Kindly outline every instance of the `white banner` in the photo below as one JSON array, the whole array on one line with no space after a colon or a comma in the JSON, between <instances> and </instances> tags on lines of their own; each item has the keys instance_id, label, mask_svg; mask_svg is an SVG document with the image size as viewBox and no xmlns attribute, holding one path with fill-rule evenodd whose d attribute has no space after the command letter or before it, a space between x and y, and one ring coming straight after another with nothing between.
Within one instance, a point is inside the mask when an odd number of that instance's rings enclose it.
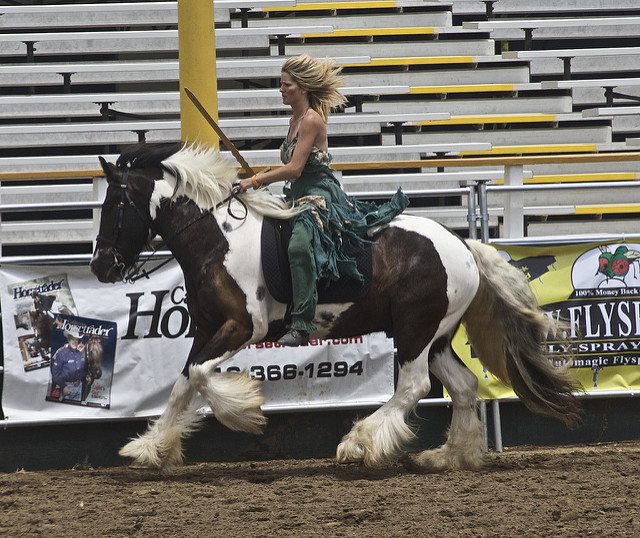
<instances>
[{"instance_id":1,"label":"white banner","mask_svg":"<svg viewBox=\"0 0 640 538\"><path fill-rule=\"evenodd\" d=\"M171 263L148 279L133 284L101 284L86 267L3 266L0 270L4 357L4 375L2 405L6 420L65 420L155 416L162 412L173 384L184 367L193 336L186 307L182 274L177 264ZM220 367L224 370L248 370L253 377L262 380L266 403L263 409L377 405L389 399L393 392L393 344L382 334L336 340L311 340L309 347L283 348L269 342L250 346Z\"/></svg>"}]
</instances>

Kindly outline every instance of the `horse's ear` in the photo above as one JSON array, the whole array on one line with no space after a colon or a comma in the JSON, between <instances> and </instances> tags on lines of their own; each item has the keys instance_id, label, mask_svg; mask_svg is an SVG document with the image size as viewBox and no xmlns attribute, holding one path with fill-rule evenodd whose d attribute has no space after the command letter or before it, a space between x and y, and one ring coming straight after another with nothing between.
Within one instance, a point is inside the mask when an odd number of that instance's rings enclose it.
<instances>
[{"instance_id":1,"label":"horse's ear","mask_svg":"<svg viewBox=\"0 0 640 538\"><path fill-rule=\"evenodd\" d=\"M117 167L113 164L108 162L100 155L98 158L102 168L108 181L112 180L115 178L117 171Z\"/></svg>"}]
</instances>

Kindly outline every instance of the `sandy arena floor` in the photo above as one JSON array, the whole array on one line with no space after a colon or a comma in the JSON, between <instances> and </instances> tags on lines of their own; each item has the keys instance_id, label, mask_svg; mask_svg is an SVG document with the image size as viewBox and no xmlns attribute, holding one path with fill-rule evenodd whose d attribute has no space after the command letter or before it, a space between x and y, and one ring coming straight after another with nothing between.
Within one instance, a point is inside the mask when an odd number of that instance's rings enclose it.
<instances>
[{"instance_id":1,"label":"sandy arena floor","mask_svg":"<svg viewBox=\"0 0 640 538\"><path fill-rule=\"evenodd\" d=\"M169 475L123 467L40 472L20 472L0 474L0 535L14 537L34 536L99 537L123 536L274 537L428 537L475 536L479 537L640 536L640 496L637 489L640 472L640 442L573 447L507 449L503 454L491 454L487 468L479 472L450 472L442 474L415 474L400 465L377 471L338 465L331 460L288 460L253 462L190 464Z\"/></svg>"}]
</instances>

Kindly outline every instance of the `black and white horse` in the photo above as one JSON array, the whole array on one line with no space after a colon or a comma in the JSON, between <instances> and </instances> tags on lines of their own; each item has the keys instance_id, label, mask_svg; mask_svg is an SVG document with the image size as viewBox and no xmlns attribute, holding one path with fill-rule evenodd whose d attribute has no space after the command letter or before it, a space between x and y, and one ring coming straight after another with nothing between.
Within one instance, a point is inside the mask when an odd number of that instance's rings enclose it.
<instances>
[{"instance_id":1,"label":"black and white horse","mask_svg":"<svg viewBox=\"0 0 640 538\"><path fill-rule=\"evenodd\" d=\"M558 327L537 305L523 274L505 262L494 248L475 241L464 241L430 219L402 215L373 235L371 284L365 295L356 301L319 305L315 316L319 328L312 338L339 338L384 331L395 339L399 369L397 387L391 399L371 415L356 422L337 448L337 461L379 466L400 457L415 433L405 420L430 389L429 370L444 384L453 401L452 423L444 446L412 455L415 464L427 469L478 468L483 462L481 423L476 412L477 378L455 357L449 344L460 321L483 365L513 388L530 410L571 423L580 415L568 369L553 367L545 350L544 339ZM281 335L288 305L276 301L266 290L259 246L263 217L288 218L305 208L290 208L265 190L233 196L236 171L215 151L192 146L171 149L143 145L121 155L117 166L101 161L108 183L91 269L102 283L122 280L151 236L161 235L184 272L188 308L197 329L184 370L175 384L165 411L144 434L130 441L119 453L134 460L134 466L166 468L183 462L182 439L199 425L192 401L198 392L206 399L218 421L233 430L260 434L265 426L260 383L245 372L215 372L216 368L244 346Z\"/></svg>"}]
</instances>

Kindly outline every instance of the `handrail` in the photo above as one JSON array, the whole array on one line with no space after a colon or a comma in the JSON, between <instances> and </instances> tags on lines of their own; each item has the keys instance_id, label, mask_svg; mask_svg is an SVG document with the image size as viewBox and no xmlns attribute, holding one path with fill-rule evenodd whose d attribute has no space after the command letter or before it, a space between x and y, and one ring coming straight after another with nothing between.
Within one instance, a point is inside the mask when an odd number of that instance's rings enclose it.
<instances>
[{"instance_id":1,"label":"handrail","mask_svg":"<svg viewBox=\"0 0 640 538\"><path fill-rule=\"evenodd\" d=\"M640 152L603 152L605 153L549 155L534 156L482 157L462 158L458 157L442 158L429 158L417 160L395 161L353 162L335 163L334 168L339 170L435 168L504 166L505 185L488 185L481 179L477 181L478 203L480 207L480 216L476 214L475 206L467 208L474 213L468 215L470 235L474 236L477 231L475 224L478 219L481 225L482 237L488 237L488 219L489 211L486 197L488 192L505 192L507 197L506 203L509 209L504 216L503 227L506 237L524 237L524 210L522 197L518 193L529 191L580 189L627 188L640 186L639 181L611 182L592 182L530 184L523 185L524 172L523 165L528 164L613 162L630 161L640 161ZM24 211L75 209L95 209L99 207L99 202L90 202L61 203L14 205L0 205L0 211ZM370 192L354 193L359 197L376 198L386 196L387 192ZM444 196L451 195L453 191L438 189L435 196ZM89 172L86 177L102 177L101 169ZM410 195L426 195L424 191L406 191ZM20 173L22 179L33 179L33 174ZM469 194L469 204L475 204L475 197ZM11 179L17 179L17 174L11 174ZM4 176L0 174L0 182Z\"/></svg>"},{"instance_id":2,"label":"handrail","mask_svg":"<svg viewBox=\"0 0 640 538\"><path fill-rule=\"evenodd\" d=\"M631 161L640 161L640 151L616 151L614 152L553 154L554 155L533 155L511 156L428 158L416 160L353 161L337 162L332 163L332 167L337 171L377 169L405 169L428 168L470 167L502 166L548 164L560 164ZM84 170L62 170L23 172L0 172L0 181L14 181L48 179L87 179L104 176L104 172L100 169L91 168ZM277 168L272 165L256 165L252 167L257 171L267 168Z\"/></svg>"},{"instance_id":3,"label":"handrail","mask_svg":"<svg viewBox=\"0 0 640 538\"><path fill-rule=\"evenodd\" d=\"M38 203L24 204L0 204L0 215L4 212L19 212L56 211L80 209L96 209L102 206L100 201L82 201L76 202ZM461 187L448 189L414 190L407 190L403 192L408 196L434 197L456 195L468 195L468 217L470 237L476 238L476 229L475 218L476 210L474 186ZM91 254L78 254L72 255L26 256L0 256L0 264L15 265L29 263L37 263L41 264L52 263L59 264L70 263L87 263L91 258ZM395 191L368 191L366 192L349 192L349 196L361 199L384 198L392 196ZM168 251L157 251L155 256L167 257L172 254ZM152 252L142 252L141 257L149 256Z\"/></svg>"},{"instance_id":4,"label":"handrail","mask_svg":"<svg viewBox=\"0 0 640 538\"><path fill-rule=\"evenodd\" d=\"M365 162L367 163L353 162L334 163L333 167L342 170L356 169L364 164L372 168L411 168L444 167L473 167L548 164L605 162L614 161L640 161L640 152L624 151L620 152L586 153L574 154L532 155L498 157L494 156L488 157L472 157L393 161Z\"/></svg>"},{"instance_id":5,"label":"handrail","mask_svg":"<svg viewBox=\"0 0 640 538\"><path fill-rule=\"evenodd\" d=\"M487 190L491 192L512 192L531 191L554 190L567 190L615 188L636 187L640 187L640 181L610 181L612 182L555 183L517 185L487 185Z\"/></svg>"},{"instance_id":6,"label":"handrail","mask_svg":"<svg viewBox=\"0 0 640 538\"><path fill-rule=\"evenodd\" d=\"M22 212L71 210L92 209L96 209L101 207L102 203L98 201L80 201L76 202L50 202L19 204L0 204L0 214L5 212L9 213Z\"/></svg>"}]
</instances>

